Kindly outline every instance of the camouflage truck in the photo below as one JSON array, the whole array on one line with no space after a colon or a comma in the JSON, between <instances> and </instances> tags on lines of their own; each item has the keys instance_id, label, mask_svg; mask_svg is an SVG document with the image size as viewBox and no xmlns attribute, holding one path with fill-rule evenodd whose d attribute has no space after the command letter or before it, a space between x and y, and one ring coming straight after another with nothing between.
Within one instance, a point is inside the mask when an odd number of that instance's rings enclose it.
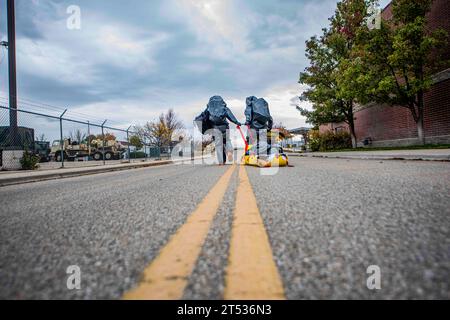
<instances>
[{"instance_id":1,"label":"camouflage truck","mask_svg":"<svg viewBox=\"0 0 450 320\"><path fill-rule=\"evenodd\" d=\"M64 160L73 161L83 158L92 159L98 161L103 160L103 154L106 161L107 160L119 160L126 149L119 143L115 141L105 141L105 145L103 149L101 140L92 140L90 145L85 141L80 143L77 141L73 141L70 139L65 139L63 143L63 150ZM52 145L51 150L51 156L56 162L61 162L62 158L61 149L61 140L55 140Z\"/></svg>"}]
</instances>

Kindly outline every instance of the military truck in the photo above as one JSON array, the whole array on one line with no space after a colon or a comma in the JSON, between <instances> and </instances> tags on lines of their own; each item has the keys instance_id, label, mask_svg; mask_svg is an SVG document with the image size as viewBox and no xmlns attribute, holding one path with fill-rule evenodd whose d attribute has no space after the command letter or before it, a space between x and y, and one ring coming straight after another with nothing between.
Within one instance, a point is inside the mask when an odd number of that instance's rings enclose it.
<instances>
[{"instance_id":1,"label":"military truck","mask_svg":"<svg viewBox=\"0 0 450 320\"><path fill-rule=\"evenodd\" d=\"M64 156L64 160L73 161L84 158L88 160L92 159L98 161L103 160L103 153L105 160L119 160L126 149L119 143L115 141L105 141L105 145L103 149L101 140L92 140L90 145L85 141L81 143L66 138L63 143ZM51 158L60 163L62 159L61 148L61 140L55 140L52 145L51 150Z\"/></svg>"},{"instance_id":2,"label":"military truck","mask_svg":"<svg viewBox=\"0 0 450 320\"><path fill-rule=\"evenodd\" d=\"M51 153L50 142L46 141L35 141L34 144L34 154L38 156L40 158L40 162L49 162L51 159L50 155Z\"/></svg>"}]
</instances>

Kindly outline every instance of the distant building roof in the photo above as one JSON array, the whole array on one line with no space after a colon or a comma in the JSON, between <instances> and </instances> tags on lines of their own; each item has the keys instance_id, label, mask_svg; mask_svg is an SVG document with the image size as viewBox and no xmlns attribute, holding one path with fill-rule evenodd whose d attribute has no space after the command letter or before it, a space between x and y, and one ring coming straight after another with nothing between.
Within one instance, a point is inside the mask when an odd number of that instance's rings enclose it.
<instances>
[{"instance_id":1,"label":"distant building roof","mask_svg":"<svg viewBox=\"0 0 450 320\"><path fill-rule=\"evenodd\" d=\"M117 142L124 146L125 146L132 145L130 144L126 141L119 141Z\"/></svg>"},{"instance_id":2,"label":"distant building roof","mask_svg":"<svg viewBox=\"0 0 450 320\"><path fill-rule=\"evenodd\" d=\"M288 131L292 134L303 134L308 132L313 129L309 127L301 127L299 128L291 129Z\"/></svg>"}]
</instances>

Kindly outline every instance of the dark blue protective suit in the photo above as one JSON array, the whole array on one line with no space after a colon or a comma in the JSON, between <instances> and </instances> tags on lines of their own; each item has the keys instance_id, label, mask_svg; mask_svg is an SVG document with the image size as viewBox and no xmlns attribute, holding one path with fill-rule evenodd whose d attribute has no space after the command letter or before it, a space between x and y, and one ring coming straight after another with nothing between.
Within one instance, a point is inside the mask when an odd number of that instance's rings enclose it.
<instances>
[{"instance_id":1,"label":"dark blue protective suit","mask_svg":"<svg viewBox=\"0 0 450 320\"><path fill-rule=\"evenodd\" d=\"M219 96L213 96L210 100L205 111L209 113L209 118L213 125L213 128L221 132L222 137L220 138L216 136L214 138L216 147L216 151L219 163L222 164L226 162L226 152L233 152L233 147L229 136L227 133L227 129L229 129L229 124L228 120L237 125L240 126L241 124L236 118L231 111L227 106L224 100Z\"/></svg>"},{"instance_id":2,"label":"dark blue protective suit","mask_svg":"<svg viewBox=\"0 0 450 320\"><path fill-rule=\"evenodd\" d=\"M273 119L268 108L267 102L263 98L259 99L255 96L251 96L246 99L246 110L245 108L246 125L250 126L251 131L249 137L247 137L247 141L249 144L256 145L256 151L258 155L267 155L270 149L270 144L267 138L267 132L272 130L273 124ZM255 115L256 103L264 106L263 110L259 110L262 114Z\"/></svg>"}]
</instances>

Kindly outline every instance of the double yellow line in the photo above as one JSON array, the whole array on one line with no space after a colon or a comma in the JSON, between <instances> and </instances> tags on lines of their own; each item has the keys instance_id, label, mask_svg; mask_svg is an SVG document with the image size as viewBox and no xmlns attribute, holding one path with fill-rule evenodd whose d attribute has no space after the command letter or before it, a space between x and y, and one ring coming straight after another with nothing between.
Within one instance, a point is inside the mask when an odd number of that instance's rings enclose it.
<instances>
[{"instance_id":1,"label":"double yellow line","mask_svg":"<svg viewBox=\"0 0 450 320\"><path fill-rule=\"evenodd\" d=\"M236 198L228 264L226 271L224 298L232 300L237 299L285 299L284 291L281 279L274 261L269 241L245 167L240 165L239 174L239 183ZM144 271L141 281L138 286L125 294L123 298L135 300L148 299L181 299L189 278L192 273L213 220L216 215L227 189L236 166L234 165L229 168L176 233L171 238L148 267Z\"/></svg>"}]
</instances>

